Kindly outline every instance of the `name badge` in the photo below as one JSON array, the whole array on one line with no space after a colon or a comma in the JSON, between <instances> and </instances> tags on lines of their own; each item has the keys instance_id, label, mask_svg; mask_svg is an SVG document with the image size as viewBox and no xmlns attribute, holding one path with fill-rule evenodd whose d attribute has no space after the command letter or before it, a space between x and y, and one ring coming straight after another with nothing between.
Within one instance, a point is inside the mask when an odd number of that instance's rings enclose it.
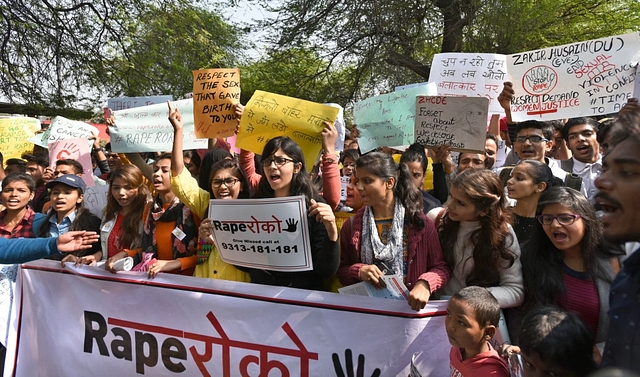
<instances>
[{"instance_id":1,"label":"name badge","mask_svg":"<svg viewBox=\"0 0 640 377\"><path fill-rule=\"evenodd\" d=\"M172 231L172 234L181 241L186 237L186 235L182 230L177 227Z\"/></svg>"},{"instance_id":2,"label":"name badge","mask_svg":"<svg viewBox=\"0 0 640 377\"><path fill-rule=\"evenodd\" d=\"M112 230L115 224L115 219L114 219L107 222L102 225L101 231L108 232Z\"/></svg>"}]
</instances>

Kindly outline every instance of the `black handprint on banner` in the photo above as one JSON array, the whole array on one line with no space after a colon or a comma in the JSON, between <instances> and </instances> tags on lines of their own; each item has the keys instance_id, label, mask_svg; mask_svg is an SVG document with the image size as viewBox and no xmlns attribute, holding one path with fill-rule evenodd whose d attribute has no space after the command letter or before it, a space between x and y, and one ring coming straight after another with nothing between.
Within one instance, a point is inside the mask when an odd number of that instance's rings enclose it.
<instances>
[{"instance_id":1,"label":"black handprint on banner","mask_svg":"<svg viewBox=\"0 0 640 377\"><path fill-rule=\"evenodd\" d=\"M290 232L294 233L297 229L297 223L299 223L292 218L288 219L286 221L287 228L285 229L283 229L283 231Z\"/></svg>"},{"instance_id":2,"label":"black handprint on banner","mask_svg":"<svg viewBox=\"0 0 640 377\"><path fill-rule=\"evenodd\" d=\"M336 352L332 354L332 358L336 375L338 377L364 377L364 370L365 356L361 354L358 357L358 363L355 376L354 374L352 353L351 349L345 349L345 367L343 371L339 356ZM376 368L371 375L371 377L379 377L381 373L380 369Z\"/></svg>"}]
</instances>

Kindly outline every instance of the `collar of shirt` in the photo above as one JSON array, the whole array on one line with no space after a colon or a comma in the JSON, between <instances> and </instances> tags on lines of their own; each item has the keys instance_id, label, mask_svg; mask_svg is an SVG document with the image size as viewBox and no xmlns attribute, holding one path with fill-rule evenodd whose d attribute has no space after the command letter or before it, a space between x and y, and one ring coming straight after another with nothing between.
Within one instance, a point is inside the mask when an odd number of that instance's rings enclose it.
<instances>
[{"instance_id":1,"label":"collar of shirt","mask_svg":"<svg viewBox=\"0 0 640 377\"><path fill-rule=\"evenodd\" d=\"M76 217L77 211L74 210L74 211L69 214L62 219L64 220L60 223L64 223L67 219L69 224L70 224L74 221ZM49 222L57 225L57 217L56 215L52 215L49 219Z\"/></svg>"},{"instance_id":2,"label":"collar of shirt","mask_svg":"<svg viewBox=\"0 0 640 377\"><path fill-rule=\"evenodd\" d=\"M581 172L588 168L590 169L597 168L601 168L602 166L602 158L600 155L599 158L596 162L592 163L585 163L578 160L572 157L574 161L573 170L575 172Z\"/></svg>"}]
</instances>

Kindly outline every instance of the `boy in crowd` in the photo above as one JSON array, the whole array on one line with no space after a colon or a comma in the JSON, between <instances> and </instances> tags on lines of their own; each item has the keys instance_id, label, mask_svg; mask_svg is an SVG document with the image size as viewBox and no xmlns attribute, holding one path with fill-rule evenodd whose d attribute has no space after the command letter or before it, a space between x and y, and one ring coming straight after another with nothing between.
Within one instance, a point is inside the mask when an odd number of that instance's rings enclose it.
<instances>
[{"instance_id":1,"label":"boy in crowd","mask_svg":"<svg viewBox=\"0 0 640 377\"><path fill-rule=\"evenodd\" d=\"M451 377L478 376L510 376L506 363L500 357L497 351L493 349L489 341L495 335L500 317L500 306L494 296L485 288L473 286L469 286L454 294L449 302L445 321L447 334L452 347L450 353Z\"/></svg>"}]
</instances>

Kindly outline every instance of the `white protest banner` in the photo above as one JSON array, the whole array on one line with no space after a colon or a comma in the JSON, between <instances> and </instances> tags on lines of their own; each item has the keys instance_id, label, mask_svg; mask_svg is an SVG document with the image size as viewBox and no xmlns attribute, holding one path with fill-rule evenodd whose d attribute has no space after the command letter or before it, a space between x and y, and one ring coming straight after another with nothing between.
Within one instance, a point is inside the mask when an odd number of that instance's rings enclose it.
<instances>
[{"instance_id":1,"label":"white protest banner","mask_svg":"<svg viewBox=\"0 0 640 377\"><path fill-rule=\"evenodd\" d=\"M109 185L96 185L92 187L88 187L83 199L85 206L90 212L99 217L102 218L103 214L103 210L106 206L107 202L109 189Z\"/></svg>"},{"instance_id":2,"label":"white protest banner","mask_svg":"<svg viewBox=\"0 0 640 377\"><path fill-rule=\"evenodd\" d=\"M253 268L287 272L308 271L313 269L309 240L305 196L293 196L282 198L223 200L210 200L209 217L212 222L212 231L216 246L223 260L228 263Z\"/></svg>"},{"instance_id":3,"label":"white protest banner","mask_svg":"<svg viewBox=\"0 0 640 377\"><path fill-rule=\"evenodd\" d=\"M169 112L167 102L163 103L113 112L116 119L116 127L109 127L112 151L125 153L130 152L146 152L171 151L173 146L173 129L168 119ZM184 127L183 133L184 141L184 150L195 149L207 149L207 139L196 139L194 130L193 99L187 99L173 102L174 106L180 110Z\"/></svg>"},{"instance_id":4,"label":"white protest banner","mask_svg":"<svg viewBox=\"0 0 640 377\"><path fill-rule=\"evenodd\" d=\"M42 260L22 265L16 293L18 319L14 321L5 364L5 374L18 377L47 376L173 376L180 374L187 376L323 376L355 375L355 368L362 368L364 375L408 376L413 353L424 351L414 362L423 376L443 376L449 373L449 347L444 325L446 301L432 301L420 312L412 311L406 301L342 295L332 293L190 277L162 273L150 281L145 273L133 272L112 273L90 266L60 268L59 262ZM54 326L46 318L64 319L64 323Z\"/></svg>"},{"instance_id":5,"label":"white protest banner","mask_svg":"<svg viewBox=\"0 0 640 377\"><path fill-rule=\"evenodd\" d=\"M434 56L431 67L429 81L437 84L438 95L443 96L485 97L490 100L489 113L503 113L504 110L496 99L501 92L507 73L506 55L479 53L441 53Z\"/></svg>"},{"instance_id":6,"label":"white protest banner","mask_svg":"<svg viewBox=\"0 0 640 377\"><path fill-rule=\"evenodd\" d=\"M356 103L354 107L354 120L359 132L358 142L361 151L365 153L378 147L409 145L415 142L414 134L416 95L437 95L435 83L428 83L424 85L412 87L399 91L372 97Z\"/></svg>"},{"instance_id":7,"label":"white protest banner","mask_svg":"<svg viewBox=\"0 0 640 377\"><path fill-rule=\"evenodd\" d=\"M77 161L82 165L83 169L82 178L88 188L95 185L93 178L93 168L91 160L91 151L86 142L86 139L73 138L53 142L48 144L50 167L55 170L56 161L66 159L72 159Z\"/></svg>"},{"instance_id":8,"label":"white protest banner","mask_svg":"<svg viewBox=\"0 0 640 377\"><path fill-rule=\"evenodd\" d=\"M31 138L28 140L35 144L44 148L48 148L48 144L54 142L61 140L81 138L86 140L88 146L92 145L93 141L88 138L93 134L99 134L99 130L95 127L85 122L72 120L60 116L54 117L46 131Z\"/></svg>"},{"instance_id":9,"label":"white protest banner","mask_svg":"<svg viewBox=\"0 0 640 377\"><path fill-rule=\"evenodd\" d=\"M521 121L529 119L548 120L561 119L582 116L594 116L618 112L632 94L636 69L637 55L640 50L639 33L628 34L575 43L532 51L514 54L507 57L509 74L516 94L512 101L511 111L514 121Z\"/></svg>"},{"instance_id":10,"label":"white protest banner","mask_svg":"<svg viewBox=\"0 0 640 377\"><path fill-rule=\"evenodd\" d=\"M416 142L427 147L451 144L452 150L484 153L489 99L484 97L452 97L430 96L417 96L415 127Z\"/></svg>"},{"instance_id":11,"label":"white protest banner","mask_svg":"<svg viewBox=\"0 0 640 377\"><path fill-rule=\"evenodd\" d=\"M123 110L157 104L165 103L173 100L173 95L159 95L157 96L126 97L112 98L108 99L107 103L107 107L112 110L115 111Z\"/></svg>"}]
</instances>

